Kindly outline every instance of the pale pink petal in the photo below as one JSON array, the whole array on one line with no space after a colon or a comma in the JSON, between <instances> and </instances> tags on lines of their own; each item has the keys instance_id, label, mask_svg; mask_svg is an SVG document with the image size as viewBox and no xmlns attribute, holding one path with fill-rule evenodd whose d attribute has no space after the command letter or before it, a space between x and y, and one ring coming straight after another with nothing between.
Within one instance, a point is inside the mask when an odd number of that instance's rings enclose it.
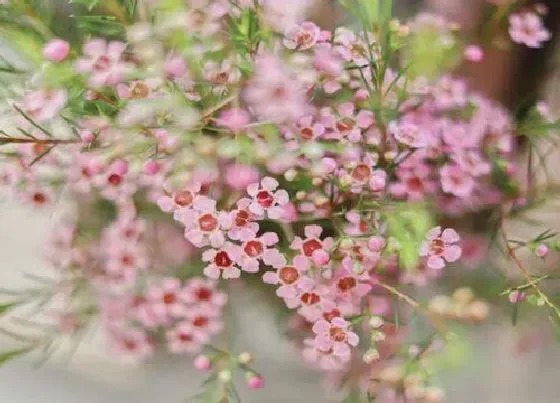
<instances>
[{"instance_id":1,"label":"pale pink petal","mask_svg":"<svg viewBox=\"0 0 560 403\"><path fill-rule=\"evenodd\" d=\"M239 278L241 274L241 272L238 268L234 267L230 267L223 270L222 276L224 279L228 279Z\"/></svg>"},{"instance_id":2,"label":"pale pink petal","mask_svg":"<svg viewBox=\"0 0 560 403\"><path fill-rule=\"evenodd\" d=\"M317 334L321 334L325 333L329 331L330 327L329 323L325 320L319 320L313 325L312 330L313 332Z\"/></svg>"},{"instance_id":3,"label":"pale pink petal","mask_svg":"<svg viewBox=\"0 0 560 403\"><path fill-rule=\"evenodd\" d=\"M204 275L210 278L214 279L218 279L220 276L220 271L217 267L213 265L208 265L210 266L206 266L203 271Z\"/></svg>"},{"instance_id":4,"label":"pale pink petal","mask_svg":"<svg viewBox=\"0 0 560 403\"><path fill-rule=\"evenodd\" d=\"M444 258L449 262L454 262L458 260L461 256L462 252L460 247L457 245L450 245L446 247L445 248L443 254Z\"/></svg>"},{"instance_id":5,"label":"pale pink petal","mask_svg":"<svg viewBox=\"0 0 560 403\"><path fill-rule=\"evenodd\" d=\"M454 243L460 241L460 237L457 232L453 229L449 228L446 228L441 235L441 238L444 242L449 243Z\"/></svg>"},{"instance_id":6,"label":"pale pink petal","mask_svg":"<svg viewBox=\"0 0 560 403\"><path fill-rule=\"evenodd\" d=\"M271 271L267 271L269 272L264 273L263 278L263 282L267 284L278 284L279 280L277 275L276 272Z\"/></svg>"},{"instance_id":7,"label":"pale pink petal","mask_svg":"<svg viewBox=\"0 0 560 403\"><path fill-rule=\"evenodd\" d=\"M428 258L427 262L427 266L432 269L441 269L445 267L445 263L443 259L441 257L433 255Z\"/></svg>"}]
</instances>

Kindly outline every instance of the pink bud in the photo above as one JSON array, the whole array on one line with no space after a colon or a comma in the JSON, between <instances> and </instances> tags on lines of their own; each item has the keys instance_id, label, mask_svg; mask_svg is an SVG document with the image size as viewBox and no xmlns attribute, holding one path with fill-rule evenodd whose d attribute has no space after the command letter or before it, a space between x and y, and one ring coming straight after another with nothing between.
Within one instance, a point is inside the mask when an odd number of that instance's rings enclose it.
<instances>
[{"instance_id":1,"label":"pink bud","mask_svg":"<svg viewBox=\"0 0 560 403\"><path fill-rule=\"evenodd\" d=\"M372 191L377 192L384 190L386 185L386 178L387 176L385 171L381 170L376 170L373 174L372 178L370 180L369 184Z\"/></svg>"},{"instance_id":2,"label":"pink bud","mask_svg":"<svg viewBox=\"0 0 560 403\"><path fill-rule=\"evenodd\" d=\"M173 56L166 61L165 66L165 73L172 78L178 78L182 76L186 73L187 69L186 63L181 57L177 56Z\"/></svg>"},{"instance_id":3,"label":"pink bud","mask_svg":"<svg viewBox=\"0 0 560 403\"><path fill-rule=\"evenodd\" d=\"M95 139L95 137L92 131L90 130L84 129L79 132L81 138L84 143L90 143L94 141Z\"/></svg>"},{"instance_id":4,"label":"pink bud","mask_svg":"<svg viewBox=\"0 0 560 403\"><path fill-rule=\"evenodd\" d=\"M526 299L526 295L525 293L521 291L516 290L512 292L511 292L508 297L510 303L514 304L518 302L524 301Z\"/></svg>"},{"instance_id":5,"label":"pink bud","mask_svg":"<svg viewBox=\"0 0 560 403\"><path fill-rule=\"evenodd\" d=\"M330 260L330 256L327 252L322 249L317 249L319 250L315 250L312 254L312 259L315 264L319 266L321 266L327 264Z\"/></svg>"},{"instance_id":6,"label":"pink bud","mask_svg":"<svg viewBox=\"0 0 560 403\"><path fill-rule=\"evenodd\" d=\"M541 244L536 248L535 253L538 257L539 257L543 258L548 254L549 250L548 246L544 244Z\"/></svg>"},{"instance_id":7,"label":"pink bud","mask_svg":"<svg viewBox=\"0 0 560 403\"><path fill-rule=\"evenodd\" d=\"M464 55L465 59L471 62L481 62L484 58L484 52L482 48L480 46L476 45L470 45L466 47L464 51Z\"/></svg>"},{"instance_id":8,"label":"pink bud","mask_svg":"<svg viewBox=\"0 0 560 403\"><path fill-rule=\"evenodd\" d=\"M378 252L382 250L385 244L385 240L383 238L376 236L373 237L368 240L368 248L373 251Z\"/></svg>"},{"instance_id":9,"label":"pink bud","mask_svg":"<svg viewBox=\"0 0 560 403\"><path fill-rule=\"evenodd\" d=\"M113 172L119 175L123 175L127 173L128 171L128 164L125 160L119 159L115 161L114 161L112 165L112 168Z\"/></svg>"},{"instance_id":10,"label":"pink bud","mask_svg":"<svg viewBox=\"0 0 560 403\"><path fill-rule=\"evenodd\" d=\"M60 62L66 59L70 51L70 47L69 43L61 39L53 39L46 44L43 49L43 55L47 60L55 62Z\"/></svg>"},{"instance_id":11,"label":"pink bud","mask_svg":"<svg viewBox=\"0 0 560 403\"><path fill-rule=\"evenodd\" d=\"M369 95L368 91L364 89L359 89L361 90L356 91L354 95L354 99L357 101L364 101L368 99Z\"/></svg>"},{"instance_id":12,"label":"pink bud","mask_svg":"<svg viewBox=\"0 0 560 403\"><path fill-rule=\"evenodd\" d=\"M247 380L247 384L250 389L255 390L262 388L264 385L264 381L262 377L252 374L254 375L249 376Z\"/></svg>"},{"instance_id":13,"label":"pink bud","mask_svg":"<svg viewBox=\"0 0 560 403\"><path fill-rule=\"evenodd\" d=\"M154 175L158 173L160 169L160 167L158 163L156 161L152 160L148 160L145 164L144 167L144 171L149 175Z\"/></svg>"},{"instance_id":14,"label":"pink bud","mask_svg":"<svg viewBox=\"0 0 560 403\"><path fill-rule=\"evenodd\" d=\"M210 359L205 355L200 355L195 358L194 363L194 367L198 370L203 371L207 371L211 368L212 364Z\"/></svg>"}]
</instances>

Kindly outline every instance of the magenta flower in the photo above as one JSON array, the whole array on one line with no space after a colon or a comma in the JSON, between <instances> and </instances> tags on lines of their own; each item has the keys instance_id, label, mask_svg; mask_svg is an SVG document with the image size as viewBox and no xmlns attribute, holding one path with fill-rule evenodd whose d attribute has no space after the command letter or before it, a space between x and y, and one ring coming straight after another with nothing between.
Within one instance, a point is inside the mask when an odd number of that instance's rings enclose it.
<instances>
[{"instance_id":1,"label":"magenta flower","mask_svg":"<svg viewBox=\"0 0 560 403\"><path fill-rule=\"evenodd\" d=\"M544 42L548 41L551 37L550 33L543 24L542 19L539 15L529 12L522 12L524 13L512 14L509 18L509 33L513 42L526 45L527 47L534 48L540 48Z\"/></svg>"},{"instance_id":2,"label":"magenta flower","mask_svg":"<svg viewBox=\"0 0 560 403\"><path fill-rule=\"evenodd\" d=\"M442 231L439 226L430 230L427 235L427 241L423 243L420 249L420 256L424 256L427 257L427 266L432 269L441 269L445 266L445 262L455 262L460 258L462 252L460 246L456 244L460 241L460 237L455 230L449 228Z\"/></svg>"},{"instance_id":3,"label":"magenta flower","mask_svg":"<svg viewBox=\"0 0 560 403\"><path fill-rule=\"evenodd\" d=\"M358 335L350 330L350 323L340 317L335 317L329 322L323 319L321 319L314 323L312 330L315 334L315 347L321 351L328 351L332 349L333 353L343 361L349 361L351 354L351 347L357 346L359 342L359 338Z\"/></svg>"}]
</instances>

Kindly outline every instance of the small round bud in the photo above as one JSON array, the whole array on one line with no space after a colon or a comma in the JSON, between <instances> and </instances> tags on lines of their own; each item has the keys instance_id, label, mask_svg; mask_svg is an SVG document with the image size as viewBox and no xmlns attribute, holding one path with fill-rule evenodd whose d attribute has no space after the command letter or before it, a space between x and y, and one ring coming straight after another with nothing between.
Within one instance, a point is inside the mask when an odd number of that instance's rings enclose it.
<instances>
[{"instance_id":1,"label":"small round bud","mask_svg":"<svg viewBox=\"0 0 560 403\"><path fill-rule=\"evenodd\" d=\"M205 355L200 355L195 358L194 363L194 367L198 370L202 371L206 371L210 369L212 364L210 358Z\"/></svg>"},{"instance_id":2,"label":"small round bud","mask_svg":"<svg viewBox=\"0 0 560 403\"><path fill-rule=\"evenodd\" d=\"M84 129L79 132L80 137L84 143L90 143L94 141L95 140L95 136L91 130Z\"/></svg>"},{"instance_id":3,"label":"small round bud","mask_svg":"<svg viewBox=\"0 0 560 403\"><path fill-rule=\"evenodd\" d=\"M295 169L291 168L284 173L284 178L289 182L293 181L297 175L297 171Z\"/></svg>"},{"instance_id":4,"label":"small round bud","mask_svg":"<svg viewBox=\"0 0 560 403\"><path fill-rule=\"evenodd\" d=\"M474 45L470 45L465 48L464 53L464 58L468 61L475 63L481 62L484 58L484 52L480 46Z\"/></svg>"},{"instance_id":5,"label":"small round bud","mask_svg":"<svg viewBox=\"0 0 560 403\"><path fill-rule=\"evenodd\" d=\"M449 313L453 307L452 299L447 296L440 295L432 298L429 303L428 307L429 311L435 314L440 315L445 315Z\"/></svg>"},{"instance_id":6,"label":"small round bud","mask_svg":"<svg viewBox=\"0 0 560 403\"><path fill-rule=\"evenodd\" d=\"M382 237L377 236L371 237L368 242L368 248L372 250L373 251L378 252L382 250L385 245L385 241Z\"/></svg>"},{"instance_id":7,"label":"small round bud","mask_svg":"<svg viewBox=\"0 0 560 403\"><path fill-rule=\"evenodd\" d=\"M146 174L150 175L154 175L158 173L160 169L160 167L157 161L153 160L149 160L145 163L144 168L144 170Z\"/></svg>"},{"instance_id":8,"label":"small round bud","mask_svg":"<svg viewBox=\"0 0 560 403\"><path fill-rule=\"evenodd\" d=\"M392 384L396 384L398 383L403 379L404 373L403 369L399 367L395 366L391 367L384 368L380 373L379 376L382 381L386 383Z\"/></svg>"},{"instance_id":9,"label":"small round bud","mask_svg":"<svg viewBox=\"0 0 560 403\"><path fill-rule=\"evenodd\" d=\"M248 373L246 377L247 379L247 384L250 389L255 390L260 389L264 386L264 382L263 378L253 373Z\"/></svg>"},{"instance_id":10,"label":"small round bud","mask_svg":"<svg viewBox=\"0 0 560 403\"><path fill-rule=\"evenodd\" d=\"M541 244L536 248L535 253L537 257L543 258L548 254L549 250L548 246L545 244Z\"/></svg>"},{"instance_id":11,"label":"small round bud","mask_svg":"<svg viewBox=\"0 0 560 403\"><path fill-rule=\"evenodd\" d=\"M218 373L218 377L219 381L223 383L227 383L231 381L232 377L232 373L231 370L226 369L224 370L223 370Z\"/></svg>"},{"instance_id":12,"label":"small round bud","mask_svg":"<svg viewBox=\"0 0 560 403\"><path fill-rule=\"evenodd\" d=\"M68 42L64 40L60 39L53 39L46 44L43 49L43 56L48 60L54 62L61 62L67 58L69 54L70 50L70 46Z\"/></svg>"},{"instance_id":13,"label":"small round bud","mask_svg":"<svg viewBox=\"0 0 560 403\"><path fill-rule=\"evenodd\" d=\"M307 194L305 191L299 191L297 192L296 193L296 199L302 201L300 200L304 200L306 198Z\"/></svg>"},{"instance_id":14,"label":"small round bud","mask_svg":"<svg viewBox=\"0 0 560 403\"><path fill-rule=\"evenodd\" d=\"M251 353L247 352L243 352L238 355L237 359L239 363L246 365L250 364L253 360L253 357Z\"/></svg>"},{"instance_id":15,"label":"small round bud","mask_svg":"<svg viewBox=\"0 0 560 403\"><path fill-rule=\"evenodd\" d=\"M526 299L526 295L523 291L515 290L516 291L512 291L508 296L509 301L513 304L524 301Z\"/></svg>"},{"instance_id":16,"label":"small round bud","mask_svg":"<svg viewBox=\"0 0 560 403\"><path fill-rule=\"evenodd\" d=\"M323 183L323 179L320 177L314 177L312 180L312 184L315 186L319 186Z\"/></svg>"},{"instance_id":17,"label":"small round bud","mask_svg":"<svg viewBox=\"0 0 560 403\"><path fill-rule=\"evenodd\" d=\"M408 350L408 353L409 357L414 358L418 356L420 354L421 350L419 346L417 345L411 345Z\"/></svg>"}]
</instances>

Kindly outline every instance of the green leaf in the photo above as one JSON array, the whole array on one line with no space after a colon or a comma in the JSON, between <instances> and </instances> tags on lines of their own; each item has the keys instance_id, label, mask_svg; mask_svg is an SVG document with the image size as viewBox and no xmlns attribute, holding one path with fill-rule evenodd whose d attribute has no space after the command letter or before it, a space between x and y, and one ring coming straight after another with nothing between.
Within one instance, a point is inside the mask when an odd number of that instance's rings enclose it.
<instances>
[{"instance_id":1,"label":"green leaf","mask_svg":"<svg viewBox=\"0 0 560 403\"><path fill-rule=\"evenodd\" d=\"M31 351L33 349L29 347L25 348L19 349L3 352L0 352L0 366L3 365L9 361L19 357Z\"/></svg>"},{"instance_id":2,"label":"green leaf","mask_svg":"<svg viewBox=\"0 0 560 403\"><path fill-rule=\"evenodd\" d=\"M13 308L19 304L15 302L10 302L12 303L8 303L0 304L0 315L2 315L6 313Z\"/></svg>"}]
</instances>

